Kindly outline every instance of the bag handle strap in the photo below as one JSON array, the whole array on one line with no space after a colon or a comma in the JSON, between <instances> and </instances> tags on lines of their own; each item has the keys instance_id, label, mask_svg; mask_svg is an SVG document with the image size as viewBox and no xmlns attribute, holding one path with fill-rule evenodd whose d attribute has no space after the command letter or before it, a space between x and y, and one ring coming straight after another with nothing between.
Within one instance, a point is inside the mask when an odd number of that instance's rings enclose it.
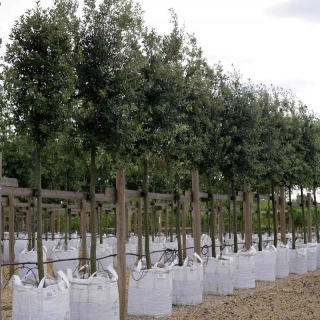
<instances>
[{"instance_id":1,"label":"bag handle strap","mask_svg":"<svg viewBox=\"0 0 320 320\"><path fill-rule=\"evenodd\" d=\"M194 255L201 263L203 263L203 259L197 254L199 253L194 252L193 256Z\"/></svg>"},{"instance_id":2,"label":"bag handle strap","mask_svg":"<svg viewBox=\"0 0 320 320\"><path fill-rule=\"evenodd\" d=\"M44 284L45 280L45 277L43 277L40 282L38 288L43 289Z\"/></svg>"},{"instance_id":3,"label":"bag handle strap","mask_svg":"<svg viewBox=\"0 0 320 320\"><path fill-rule=\"evenodd\" d=\"M183 263L183 267L187 267L189 259L189 257L186 257L186 258Z\"/></svg>"},{"instance_id":4,"label":"bag handle strap","mask_svg":"<svg viewBox=\"0 0 320 320\"><path fill-rule=\"evenodd\" d=\"M19 276L15 275L14 276L14 283L17 285L22 286L22 282Z\"/></svg>"},{"instance_id":5,"label":"bag handle strap","mask_svg":"<svg viewBox=\"0 0 320 320\"><path fill-rule=\"evenodd\" d=\"M70 287L70 283L67 277L62 270L59 270L57 273L64 281L66 284L68 289Z\"/></svg>"},{"instance_id":6,"label":"bag handle strap","mask_svg":"<svg viewBox=\"0 0 320 320\"><path fill-rule=\"evenodd\" d=\"M116 280L118 280L118 275L115 270L110 264L107 268L108 271L113 275Z\"/></svg>"}]
</instances>

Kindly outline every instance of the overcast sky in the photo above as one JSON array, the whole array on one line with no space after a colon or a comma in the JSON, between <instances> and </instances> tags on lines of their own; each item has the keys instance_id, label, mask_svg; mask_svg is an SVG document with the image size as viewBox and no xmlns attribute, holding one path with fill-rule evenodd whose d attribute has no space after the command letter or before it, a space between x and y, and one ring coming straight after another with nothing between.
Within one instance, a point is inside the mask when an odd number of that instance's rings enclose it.
<instances>
[{"instance_id":1,"label":"overcast sky","mask_svg":"<svg viewBox=\"0 0 320 320\"><path fill-rule=\"evenodd\" d=\"M154 28L161 34L169 33L171 29L169 8L173 8L178 15L180 23L185 25L186 31L195 34L199 45L203 48L204 56L211 65L220 61L226 70L231 70L232 63L243 75L244 79L250 78L253 83L280 86L287 90L291 89L295 96L320 116L320 0L176 0L139 0L145 13L145 20L147 25ZM28 9L34 7L35 0L1 0L0 15L0 34L5 45L8 40L8 35L16 19ZM52 5L52 0L39 0L43 7ZM4 46L3 44L0 54L4 55Z\"/></svg>"}]
</instances>

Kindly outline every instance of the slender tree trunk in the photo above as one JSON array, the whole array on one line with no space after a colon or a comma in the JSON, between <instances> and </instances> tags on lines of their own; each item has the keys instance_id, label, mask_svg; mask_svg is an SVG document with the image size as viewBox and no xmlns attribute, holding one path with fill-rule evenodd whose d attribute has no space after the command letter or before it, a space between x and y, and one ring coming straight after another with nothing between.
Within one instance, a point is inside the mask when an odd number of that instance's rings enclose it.
<instances>
[{"instance_id":1,"label":"slender tree trunk","mask_svg":"<svg viewBox=\"0 0 320 320\"><path fill-rule=\"evenodd\" d=\"M99 213L98 211L99 217L99 224L98 229L99 227L99 232L100 244L103 244L103 240L102 225L102 208L100 205L98 208Z\"/></svg>"},{"instance_id":2,"label":"slender tree trunk","mask_svg":"<svg viewBox=\"0 0 320 320\"><path fill-rule=\"evenodd\" d=\"M69 224L68 221L69 223L68 218L68 208L65 208L65 250L67 250L68 238L68 234L69 230L68 225ZM82 248L82 250L86 250L86 248Z\"/></svg>"},{"instance_id":3,"label":"slender tree trunk","mask_svg":"<svg viewBox=\"0 0 320 320\"><path fill-rule=\"evenodd\" d=\"M173 242L173 234L174 218L174 204L172 201L171 205L170 220L170 242Z\"/></svg>"},{"instance_id":4,"label":"slender tree trunk","mask_svg":"<svg viewBox=\"0 0 320 320\"><path fill-rule=\"evenodd\" d=\"M32 213L31 218L32 234L32 248L35 248L35 242L36 244L35 235L35 200L36 199L32 198Z\"/></svg>"},{"instance_id":5,"label":"slender tree trunk","mask_svg":"<svg viewBox=\"0 0 320 320\"><path fill-rule=\"evenodd\" d=\"M228 209L227 207L228 211L229 223L228 229L229 235L229 239L231 239L231 204L229 200L228 203Z\"/></svg>"},{"instance_id":6,"label":"slender tree trunk","mask_svg":"<svg viewBox=\"0 0 320 320\"><path fill-rule=\"evenodd\" d=\"M303 227L303 231L304 237L303 235L304 243L307 244L307 238L306 223L305 218L304 203L305 205L304 201L304 197L302 184L300 187L301 195L301 203L302 217Z\"/></svg>"},{"instance_id":7,"label":"slender tree trunk","mask_svg":"<svg viewBox=\"0 0 320 320\"><path fill-rule=\"evenodd\" d=\"M242 201L242 205L240 209L241 211L241 239L244 240L244 232L245 234L244 228L245 230L244 225L244 204Z\"/></svg>"},{"instance_id":8,"label":"slender tree trunk","mask_svg":"<svg viewBox=\"0 0 320 320\"><path fill-rule=\"evenodd\" d=\"M261 222L261 206L260 199L259 186L257 186L257 192L256 196L257 202L257 215L258 233L259 242L258 245L259 251L262 251L262 239Z\"/></svg>"},{"instance_id":9,"label":"slender tree trunk","mask_svg":"<svg viewBox=\"0 0 320 320\"><path fill-rule=\"evenodd\" d=\"M210 230L212 246L212 257L216 257L215 239L216 229L216 221L214 211L214 200L212 186L211 176L209 174L208 177L208 184L210 196Z\"/></svg>"},{"instance_id":10,"label":"slender tree trunk","mask_svg":"<svg viewBox=\"0 0 320 320\"><path fill-rule=\"evenodd\" d=\"M150 206L151 204L150 217L150 229L151 237L151 241L154 242L155 233L154 230L154 204L152 200L151 201Z\"/></svg>"},{"instance_id":11,"label":"slender tree trunk","mask_svg":"<svg viewBox=\"0 0 320 320\"><path fill-rule=\"evenodd\" d=\"M143 182L144 202L144 220L145 240L145 249L146 259L147 269L151 269L150 247L149 240L149 231L148 210L148 160L144 158L144 167Z\"/></svg>"},{"instance_id":12,"label":"slender tree trunk","mask_svg":"<svg viewBox=\"0 0 320 320\"><path fill-rule=\"evenodd\" d=\"M292 225L292 249L295 249L295 225L294 221L293 210L291 194L291 186L289 186L289 213L291 217Z\"/></svg>"},{"instance_id":13,"label":"slender tree trunk","mask_svg":"<svg viewBox=\"0 0 320 320\"><path fill-rule=\"evenodd\" d=\"M192 206L189 211L190 211L190 223L191 233L191 237L193 237L193 211ZM191 203L190 204L191 206Z\"/></svg>"},{"instance_id":14,"label":"slender tree trunk","mask_svg":"<svg viewBox=\"0 0 320 320\"><path fill-rule=\"evenodd\" d=\"M181 207L180 202L180 195L179 191L180 187L180 180L178 176L177 179L177 190L175 191L176 205L176 231L178 246L178 252L179 266L183 266L182 247L181 239L180 224L180 219L181 221L180 214Z\"/></svg>"},{"instance_id":15,"label":"slender tree trunk","mask_svg":"<svg viewBox=\"0 0 320 320\"><path fill-rule=\"evenodd\" d=\"M92 274L97 271L96 262L96 253L97 233L97 229L96 206L95 194L96 178L96 147L92 145L91 150L91 159L90 182L90 195L91 199L90 200L91 204L90 211L90 220L91 242L90 257L91 269L91 274Z\"/></svg>"},{"instance_id":16,"label":"slender tree trunk","mask_svg":"<svg viewBox=\"0 0 320 320\"><path fill-rule=\"evenodd\" d=\"M72 209L68 208L68 229L69 227L68 232L69 236L69 240L71 240L72 227L71 218L72 220L71 210Z\"/></svg>"},{"instance_id":17,"label":"slender tree trunk","mask_svg":"<svg viewBox=\"0 0 320 320\"><path fill-rule=\"evenodd\" d=\"M245 229L245 238L244 236L245 242L245 248L248 252L250 250L252 241L252 223L251 204L250 191L250 187L248 183L245 183L244 186L244 194L243 192L245 202L244 203L245 209L244 213Z\"/></svg>"},{"instance_id":18,"label":"slender tree trunk","mask_svg":"<svg viewBox=\"0 0 320 320\"><path fill-rule=\"evenodd\" d=\"M36 152L36 179L37 201L37 254L38 264L39 280L41 280L45 275L44 276L43 254L43 248L42 235L43 231L42 222L42 198L41 191L42 187L41 182L41 148L37 145Z\"/></svg>"},{"instance_id":19,"label":"slender tree trunk","mask_svg":"<svg viewBox=\"0 0 320 320\"><path fill-rule=\"evenodd\" d=\"M313 192L314 196L315 215L316 223L316 231L317 243L319 243L320 241L319 236L319 232L318 215L317 203L316 192L316 186L314 182Z\"/></svg>"},{"instance_id":20,"label":"slender tree trunk","mask_svg":"<svg viewBox=\"0 0 320 320\"><path fill-rule=\"evenodd\" d=\"M268 221L268 237L272 236L271 235L271 222L270 207L270 199L268 199L268 209L267 213Z\"/></svg>"},{"instance_id":21,"label":"slender tree trunk","mask_svg":"<svg viewBox=\"0 0 320 320\"><path fill-rule=\"evenodd\" d=\"M233 206L233 225L234 243L234 253L237 253L238 251L238 247L237 230L237 218L236 201L236 196L235 191L234 178L232 178L231 185L232 198Z\"/></svg>"},{"instance_id":22,"label":"slender tree trunk","mask_svg":"<svg viewBox=\"0 0 320 320\"><path fill-rule=\"evenodd\" d=\"M274 246L277 247L278 228L277 224L278 220L277 215L278 217L277 210L275 200L274 183L275 182L271 181L271 185L272 201L273 219L274 238Z\"/></svg>"}]
</instances>

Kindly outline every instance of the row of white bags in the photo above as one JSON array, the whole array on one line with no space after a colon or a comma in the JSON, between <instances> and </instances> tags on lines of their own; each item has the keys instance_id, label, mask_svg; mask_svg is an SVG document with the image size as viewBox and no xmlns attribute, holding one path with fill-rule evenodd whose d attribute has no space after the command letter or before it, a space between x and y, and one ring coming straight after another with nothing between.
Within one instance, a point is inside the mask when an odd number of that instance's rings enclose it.
<instances>
[{"instance_id":1,"label":"row of white bags","mask_svg":"<svg viewBox=\"0 0 320 320\"><path fill-rule=\"evenodd\" d=\"M141 270L141 261L138 265L132 272L129 283L128 300L128 315L147 317L164 317L170 315L172 311L172 304L183 305L196 305L202 303L203 295L203 260L196 254L194 254L200 263L195 260L185 259L183 266L168 266L158 267L158 263L154 265L152 269L148 270Z\"/></svg>"},{"instance_id":2,"label":"row of white bags","mask_svg":"<svg viewBox=\"0 0 320 320\"><path fill-rule=\"evenodd\" d=\"M20 253L24 251L25 252L27 251L28 241L24 240L15 240L14 247L14 261L15 263L19 262L19 257ZM57 240L43 240L42 243L45 248L46 246L47 258L49 260L54 260L52 256L52 253L55 248L59 245L59 241ZM9 240L4 240L3 243L3 256L4 262L9 262ZM79 240L76 239L72 239L68 241L67 245L67 249L74 248L78 249L80 244Z\"/></svg>"}]
</instances>

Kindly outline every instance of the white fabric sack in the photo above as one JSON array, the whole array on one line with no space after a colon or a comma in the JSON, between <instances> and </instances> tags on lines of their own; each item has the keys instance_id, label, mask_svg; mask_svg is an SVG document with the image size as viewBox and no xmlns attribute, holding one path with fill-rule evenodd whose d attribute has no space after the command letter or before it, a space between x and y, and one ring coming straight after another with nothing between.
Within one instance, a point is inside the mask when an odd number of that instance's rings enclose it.
<instances>
[{"instance_id":1,"label":"white fabric sack","mask_svg":"<svg viewBox=\"0 0 320 320\"><path fill-rule=\"evenodd\" d=\"M255 280L262 281L272 282L276 280L276 267L277 249L273 246L272 245L270 249L266 249L262 251L257 251L254 257L255 261Z\"/></svg>"},{"instance_id":2,"label":"white fabric sack","mask_svg":"<svg viewBox=\"0 0 320 320\"><path fill-rule=\"evenodd\" d=\"M79 250L80 244L80 240L78 239L70 239L72 240L68 240L68 244L67 245L68 249L73 248L77 249L78 250Z\"/></svg>"},{"instance_id":3,"label":"white fabric sack","mask_svg":"<svg viewBox=\"0 0 320 320\"><path fill-rule=\"evenodd\" d=\"M128 300L128 308L127 313L130 315L145 317L162 317L169 316L172 311L172 271L170 267L160 268L159 269L156 264L152 269L146 270L133 270L129 281Z\"/></svg>"},{"instance_id":4,"label":"white fabric sack","mask_svg":"<svg viewBox=\"0 0 320 320\"><path fill-rule=\"evenodd\" d=\"M113 248L111 247L107 244L103 244L97 243L96 246L96 262L97 270L98 270L102 271L107 269L108 266L113 266L114 262L113 261L113 256L109 256L112 255L113 255ZM89 247L88 250L88 256L87 254L88 259L90 259L91 253L91 247ZM101 258L103 259L98 259Z\"/></svg>"},{"instance_id":5,"label":"white fabric sack","mask_svg":"<svg viewBox=\"0 0 320 320\"><path fill-rule=\"evenodd\" d=\"M19 253L26 249L28 244L28 241L24 240L15 240L14 247L14 261L15 263L19 262ZM4 252L3 256L4 262L9 262L9 240L4 240L3 243L3 248Z\"/></svg>"},{"instance_id":6,"label":"white fabric sack","mask_svg":"<svg viewBox=\"0 0 320 320\"><path fill-rule=\"evenodd\" d=\"M162 255L163 256L165 249L163 243L156 243L152 242L151 244L150 242L150 253L151 263L154 264L160 262L160 258L162 263L163 262L163 258L161 259Z\"/></svg>"},{"instance_id":7,"label":"white fabric sack","mask_svg":"<svg viewBox=\"0 0 320 320\"><path fill-rule=\"evenodd\" d=\"M53 250L56 245L56 241L54 240L43 240L42 242L44 247L46 247L47 251L47 260L51 260L51 255Z\"/></svg>"},{"instance_id":8,"label":"white fabric sack","mask_svg":"<svg viewBox=\"0 0 320 320\"><path fill-rule=\"evenodd\" d=\"M114 320L119 320L119 300L118 285L117 281L118 277L113 268L109 265L108 270L109 272L98 273L95 278L96 272L89 279L78 279L72 277L72 270L68 269L67 273L70 284L70 319L73 320L103 319Z\"/></svg>"},{"instance_id":9,"label":"white fabric sack","mask_svg":"<svg viewBox=\"0 0 320 320\"><path fill-rule=\"evenodd\" d=\"M245 244L245 240L240 237L238 237L238 252L244 248Z\"/></svg>"},{"instance_id":10,"label":"white fabric sack","mask_svg":"<svg viewBox=\"0 0 320 320\"><path fill-rule=\"evenodd\" d=\"M29 272L31 276L33 273L37 280L39 277L37 263L37 251L32 250L28 251L24 249L23 251L19 253L19 277L22 278ZM47 251L46 247L43 247L43 262L48 262L47 261ZM44 273L46 276L47 272L47 265L48 264L44 263L43 267L44 269ZM31 262L33 262L33 264L28 264ZM23 263L28 263L24 265Z\"/></svg>"},{"instance_id":11,"label":"white fabric sack","mask_svg":"<svg viewBox=\"0 0 320 320\"><path fill-rule=\"evenodd\" d=\"M232 295L234 287L234 261L232 257L222 256L219 260L219 258L210 257L204 264L204 294L223 295Z\"/></svg>"},{"instance_id":12,"label":"white fabric sack","mask_svg":"<svg viewBox=\"0 0 320 320\"><path fill-rule=\"evenodd\" d=\"M315 271L317 268L317 243L308 243L307 246L307 271Z\"/></svg>"},{"instance_id":13,"label":"white fabric sack","mask_svg":"<svg viewBox=\"0 0 320 320\"><path fill-rule=\"evenodd\" d=\"M276 269L276 277L279 278L285 278L289 276L289 272L290 250L287 245L285 245L279 242L277 250Z\"/></svg>"},{"instance_id":14,"label":"white fabric sack","mask_svg":"<svg viewBox=\"0 0 320 320\"><path fill-rule=\"evenodd\" d=\"M300 248L298 249L290 249L289 251L290 259L289 268L289 272L293 274L303 274L307 273L307 249L305 248Z\"/></svg>"},{"instance_id":15,"label":"white fabric sack","mask_svg":"<svg viewBox=\"0 0 320 320\"><path fill-rule=\"evenodd\" d=\"M166 250L163 257L162 262L169 265L174 262L177 256L178 246L178 242L163 242L164 249ZM182 241L181 244L182 245L183 245ZM171 251L172 250L174 251Z\"/></svg>"},{"instance_id":16,"label":"white fabric sack","mask_svg":"<svg viewBox=\"0 0 320 320\"><path fill-rule=\"evenodd\" d=\"M112 247L116 246L117 244L117 238L114 236L112 236L108 235L105 240L105 243Z\"/></svg>"},{"instance_id":17,"label":"white fabric sack","mask_svg":"<svg viewBox=\"0 0 320 320\"><path fill-rule=\"evenodd\" d=\"M188 237L186 243L186 255L189 256L193 255L194 251L194 239L190 237Z\"/></svg>"},{"instance_id":18,"label":"white fabric sack","mask_svg":"<svg viewBox=\"0 0 320 320\"><path fill-rule=\"evenodd\" d=\"M100 260L97 260L97 269L100 270L106 270L109 265L113 266L113 256L109 256L113 254L113 249L107 244L97 244L96 247L96 258ZM103 258L104 259L99 259L99 258Z\"/></svg>"},{"instance_id":19,"label":"white fabric sack","mask_svg":"<svg viewBox=\"0 0 320 320\"><path fill-rule=\"evenodd\" d=\"M131 239L128 241L132 244L138 244L138 237L137 236L133 236L129 238Z\"/></svg>"},{"instance_id":20,"label":"white fabric sack","mask_svg":"<svg viewBox=\"0 0 320 320\"><path fill-rule=\"evenodd\" d=\"M38 287L23 284L18 276L14 275L12 311L12 320L65 320L70 319L69 292L69 282L63 272L59 271L60 280L55 283L52 283L43 288L45 278L42 279Z\"/></svg>"},{"instance_id":21,"label":"white fabric sack","mask_svg":"<svg viewBox=\"0 0 320 320\"><path fill-rule=\"evenodd\" d=\"M226 255L234 258L235 269L234 270L234 288L241 289L255 288L255 260L254 256L256 251L253 247L248 251L241 251L237 253L233 253Z\"/></svg>"},{"instance_id":22,"label":"white fabric sack","mask_svg":"<svg viewBox=\"0 0 320 320\"><path fill-rule=\"evenodd\" d=\"M62 270L65 274L67 270L67 269L71 269L73 272L77 269L79 262L78 263L79 254L78 250L74 248L71 248L67 250L59 249L57 248L53 250L51 257L53 261L57 260L70 259L76 259L74 260L70 260L58 262L53 262L53 270L55 275L60 270Z\"/></svg>"},{"instance_id":23,"label":"white fabric sack","mask_svg":"<svg viewBox=\"0 0 320 320\"><path fill-rule=\"evenodd\" d=\"M145 238L143 235L142 240L142 254L145 255ZM152 242L152 238L153 237L149 236L149 249L150 247L150 246ZM138 244L138 240L137 238L137 243L132 242L134 243L132 244Z\"/></svg>"},{"instance_id":24,"label":"white fabric sack","mask_svg":"<svg viewBox=\"0 0 320 320\"><path fill-rule=\"evenodd\" d=\"M320 243L317 243L317 268L320 268Z\"/></svg>"},{"instance_id":25,"label":"white fabric sack","mask_svg":"<svg viewBox=\"0 0 320 320\"><path fill-rule=\"evenodd\" d=\"M172 267L173 277L173 288L172 303L175 305L196 305L202 303L203 297L203 262L201 258L197 255L196 257L199 259L200 263L193 261L189 260L189 258L186 258L182 267L176 266Z\"/></svg>"},{"instance_id":26,"label":"white fabric sack","mask_svg":"<svg viewBox=\"0 0 320 320\"><path fill-rule=\"evenodd\" d=\"M212 256L212 247L211 249L212 242L211 237L206 234L202 234L201 237L200 242L200 246L202 250L201 251L201 257L205 258L206 257ZM211 248L206 248L207 246Z\"/></svg>"},{"instance_id":27,"label":"white fabric sack","mask_svg":"<svg viewBox=\"0 0 320 320\"><path fill-rule=\"evenodd\" d=\"M126 268L132 268L132 266L136 263L137 257L137 245L133 244L128 244L128 243L125 245L126 249ZM113 265L116 269L117 267L117 256L115 256L113 260ZM117 246L114 246L113 250L114 254L117 254Z\"/></svg>"},{"instance_id":28,"label":"white fabric sack","mask_svg":"<svg viewBox=\"0 0 320 320\"><path fill-rule=\"evenodd\" d=\"M132 268L132 266L136 263L137 259L137 245L135 244L126 244L126 268Z\"/></svg>"}]
</instances>

